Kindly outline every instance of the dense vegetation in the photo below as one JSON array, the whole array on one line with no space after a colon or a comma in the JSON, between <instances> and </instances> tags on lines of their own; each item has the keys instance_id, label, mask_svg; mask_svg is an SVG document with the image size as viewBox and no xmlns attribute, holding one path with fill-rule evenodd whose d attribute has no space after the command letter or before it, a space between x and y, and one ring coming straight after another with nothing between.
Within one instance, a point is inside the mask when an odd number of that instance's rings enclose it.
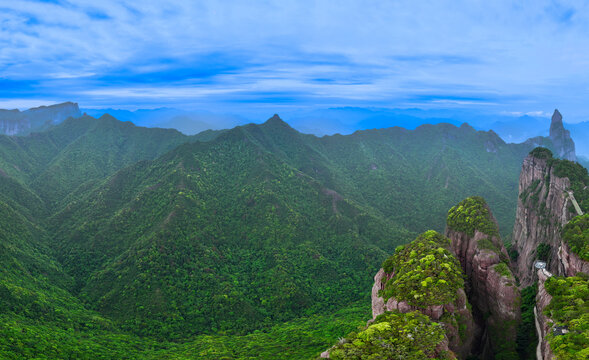
<instances>
[{"instance_id":1,"label":"dense vegetation","mask_svg":"<svg viewBox=\"0 0 589 360\"><path fill-rule=\"evenodd\" d=\"M499 233L497 225L492 218L486 201L482 197L474 196L465 199L449 210L447 218L447 225L450 229L466 233L470 236L474 236L475 230L491 236L498 236Z\"/></svg>"},{"instance_id":2,"label":"dense vegetation","mask_svg":"<svg viewBox=\"0 0 589 360\"><path fill-rule=\"evenodd\" d=\"M398 128L357 132L349 136L316 137L300 134L279 119L191 138L172 130L139 128L107 116L97 119L86 117L68 120L44 132L22 137L0 136L0 309L2 338L1 357L110 358L161 358L172 349L187 356L239 357L285 351L295 358L309 357L351 329L344 323L357 324L363 320L361 312L347 312L346 322L336 321L328 315L359 301L368 306L367 290L379 265L396 246L407 242L428 228L443 229L447 208L469 194L484 195L498 212L502 231L509 234L514 215L520 164L530 145L507 145L491 132L477 132L466 124L458 128L447 124L429 125L410 131ZM303 342L290 341L265 347L272 337L284 339L289 331ZM324 329L325 338L312 328ZM221 350L219 343L231 344Z\"/></svg>"},{"instance_id":3,"label":"dense vegetation","mask_svg":"<svg viewBox=\"0 0 589 360\"><path fill-rule=\"evenodd\" d=\"M411 305L423 308L433 305L439 305L451 303L457 298L459 289L463 288L464 284L463 275L459 262L449 249L450 243L449 239L432 230L424 233L408 245L398 247L393 255L384 262L383 269L390 274L395 274L385 284L384 289L381 295L386 299L394 297L399 301L406 301Z\"/></svg>"},{"instance_id":4,"label":"dense vegetation","mask_svg":"<svg viewBox=\"0 0 589 360\"><path fill-rule=\"evenodd\" d=\"M383 249L404 242L407 232L334 193L240 137L235 137L211 144L186 144L151 164L143 163L119 173L86 197L55 216L58 256L68 271L79 281L81 294L95 309L116 319L128 329L138 334L177 340L195 334L224 332L241 334L301 316L329 311L365 297L378 264L370 260L385 258Z\"/></svg>"},{"instance_id":5,"label":"dense vegetation","mask_svg":"<svg viewBox=\"0 0 589 360\"><path fill-rule=\"evenodd\" d=\"M584 214L584 215L573 218L570 222L566 224L562 231L562 237L565 243L567 243L573 253L577 254L583 261L589 261L589 214Z\"/></svg>"},{"instance_id":6,"label":"dense vegetation","mask_svg":"<svg viewBox=\"0 0 589 360\"><path fill-rule=\"evenodd\" d=\"M568 331L567 333L560 335L551 332L547 335L548 341L553 352L558 359L565 360L576 360L587 359L589 356L589 278L585 275L584 276L568 277L551 277L545 283L546 290L553 297L550 303L545 309L545 314L555 322L555 326L564 326Z\"/></svg>"},{"instance_id":7,"label":"dense vegetation","mask_svg":"<svg viewBox=\"0 0 589 360\"><path fill-rule=\"evenodd\" d=\"M536 158L541 159L552 159L553 157L553 152L548 149L544 147L535 147L529 154Z\"/></svg>"},{"instance_id":8,"label":"dense vegetation","mask_svg":"<svg viewBox=\"0 0 589 360\"><path fill-rule=\"evenodd\" d=\"M536 253L536 258L539 260L544 261L548 261L548 257L551 249L550 245L545 243L541 243L537 246Z\"/></svg>"},{"instance_id":9,"label":"dense vegetation","mask_svg":"<svg viewBox=\"0 0 589 360\"><path fill-rule=\"evenodd\" d=\"M440 351L437 348L445 338L443 327L431 321L430 318L418 312L401 313L395 312L386 312L376 318L372 324L357 333L351 333L346 338L342 339L329 351L331 359L338 360L367 359L393 359L422 360L426 358L439 359L455 359L453 353Z\"/></svg>"},{"instance_id":10,"label":"dense vegetation","mask_svg":"<svg viewBox=\"0 0 589 360\"><path fill-rule=\"evenodd\" d=\"M537 284L522 289L521 294L521 321L518 327L517 331L516 346L520 359L525 360L535 360L536 358L537 334L535 324L534 307L536 306Z\"/></svg>"},{"instance_id":11,"label":"dense vegetation","mask_svg":"<svg viewBox=\"0 0 589 360\"><path fill-rule=\"evenodd\" d=\"M331 313L309 316L285 323L278 324L267 330L253 332L246 335L229 335L225 334L199 335L186 342L176 343L131 335L120 331L108 320L95 313L87 311L65 313L70 322L28 319L11 313L0 315L0 354L3 359L27 359L31 358L64 359L196 359L269 359L276 358L309 359L316 357L321 350L329 348L340 336L363 326L369 316L364 302Z\"/></svg>"},{"instance_id":12,"label":"dense vegetation","mask_svg":"<svg viewBox=\"0 0 589 360\"><path fill-rule=\"evenodd\" d=\"M576 201L578 202L579 206L584 213L589 212L589 177L588 170L578 163L564 160L553 159L554 175L561 177L567 177L570 181L570 189L573 193Z\"/></svg>"}]
</instances>

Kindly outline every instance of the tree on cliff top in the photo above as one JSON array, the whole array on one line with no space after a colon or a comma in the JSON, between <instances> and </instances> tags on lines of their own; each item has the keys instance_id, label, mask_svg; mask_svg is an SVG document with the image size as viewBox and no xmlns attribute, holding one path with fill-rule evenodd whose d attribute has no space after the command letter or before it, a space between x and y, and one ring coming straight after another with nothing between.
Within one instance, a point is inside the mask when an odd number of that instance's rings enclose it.
<instances>
[{"instance_id":1,"label":"tree on cliff top","mask_svg":"<svg viewBox=\"0 0 589 360\"><path fill-rule=\"evenodd\" d=\"M486 201L481 196L473 196L465 199L449 210L447 220L447 225L450 229L466 233L470 236L474 236L475 230L477 230L491 236L498 236L499 232L498 227L492 216Z\"/></svg>"},{"instance_id":2,"label":"tree on cliff top","mask_svg":"<svg viewBox=\"0 0 589 360\"><path fill-rule=\"evenodd\" d=\"M447 304L453 302L457 297L457 291L464 286L463 275L459 262L449 249L450 240L437 232L431 230L422 234L408 245L398 247L394 255L388 258L383 264L383 269L388 273L394 273L393 277L386 282L382 296L386 299L393 297L400 301L406 301L411 305L425 308L429 306Z\"/></svg>"}]
</instances>

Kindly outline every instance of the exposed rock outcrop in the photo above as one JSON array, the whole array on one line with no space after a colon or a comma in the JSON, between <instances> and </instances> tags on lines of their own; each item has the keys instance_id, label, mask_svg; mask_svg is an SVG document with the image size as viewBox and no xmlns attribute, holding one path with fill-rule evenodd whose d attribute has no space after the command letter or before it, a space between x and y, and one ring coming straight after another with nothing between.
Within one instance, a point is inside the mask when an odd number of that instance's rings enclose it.
<instances>
[{"instance_id":1,"label":"exposed rock outcrop","mask_svg":"<svg viewBox=\"0 0 589 360\"><path fill-rule=\"evenodd\" d=\"M561 236L561 228L574 217L575 213L571 212L571 202L566 190L570 187L569 179L556 176L550 160L552 156L545 156L541 153L533 152L524 159L519 182L519 196L513 235L514 248L518 253L517 272L521 285L525 287L531 285L535 280L533 264L537 257L536 252L540 244L546 244L550 246L550 253L548 257L548 270L561 276L564 272L564 267L559 260L558 251L562 241Z\"/></svg>"},{"instance_id":2,"label":"exposed rock outcrop","mask_svg":"<svg viewBox=\"0 0 589 360\"><path fill-rule=\"evenodd\" d=\"M570 132L564 128L562 117L561 113L555 108L551 121L549 136L552 141L556 154L559 158L568 160L573 161L577 161L575 150L575 144L570 136Z\"/></svg>"},{"instance_id":3,"label":"exposed rock outcrop","mask_svg":"<svg viewBox=\"0 0 589 360\"><path fill-rule=\"evenodd\" d=\"M536 303L535 314L539 331L538 360L549 360L554 359L553 355L546 337L552 326L553 321L544 314L544 309L550 304L552 297L546 290L544 284L550 275L544 270L537 270L538 284L538 290L536 298Z\"/></svg>"},{"instance_id":4,"label":"exposed rock outcrop","mask_svg":"<svg viewBox=\"0 0 589 360\"><path fill-rule=\"evenodd\" d=\"M458 259L467 278L466 291L468 298L473 306L473 312L479 325L484 331L479 347L481 359L493 359L499 354L515 353L514 341L520 316L520 306L521 296L509 267L509 258L498 234L497 223L487 205L482 198L474 197L466 199L450 210L446 235L451 240L452 248Z\"/></svg>"},{"instance_id":5,"label":"exposed rock outcrop","mask_svg":"<svg viewBox=\"0 0 589 360\"><path fill-rule=\"evenodd\" d=\"M582 260L578 255L571 251L569 245L563 242L558 251L558 255L559 261L562 265L562 271L564 276L575 276L577 273L582 272L589 275L589 262Z\"/></svg>"},{"instance_id":6,"label":"exposed rock outcrop","mask_svg":"<svg viewBox=\"0 0 589 360\"><path fill-rule=\"evenodd\" d=\"M443 323L449 347L460 359L465 359L471 352L476 336L480 331L475 324L461 280L459 279L459 286L445 286L452 282L452 274L455 270L457 275L462 276L457 260L449 251L449 243L448 239L430 230L422 235L412 243L396 251L394 255L385 262L384 267L376 274L372 292L372 301L373 321L378 316L388 311L396 311L403 313L418 311L427 316L435 322ZM391 285L404 288L403 294L388 297ZM399 271L405 273L399 274L389 268L387 274L387 262L392 268L403 267ZM427 298L422 301L420 292L422 288ZM406 267L415 267L415 271L406 272ZM406 294L413 289L418 289L414 295ZM413 283L405 288L406 283ZM432 291L441 293L432 294Z\"/></svg>"},{"instance_id":7,"label":"exposed rock outcrop","mask_svg":"<svg viewBox=\"0 0 589 360\"><path fill-rule=\"evenodd\" d=\"M514 289L514 277L510 274L502 275L500 270L496 269L496 265L507 262L508 254L500 241L496 236L490 237L486 234L476 231L473 238L463 233L448 229L446 235L452 240L453 250L456 254L468 279L467 287L472 295L470 299L483 313L491 312L503 315L512 319L516 318L519 310L514 309L513 304L519 298L519 292ZM491 249L489 243L496 249Z\"/></svg>"},{"instance_id":8,"label":"exposed rock outcrop","mask_svg":"<svg viewBox=\"0 0 589 360\"><path fill-rule=\"evenodd\" d=\"M70 117L76 118L81 116L80 110L78 104L70 102L63 103L49 106L43 106L27 110L22 112L18 110L4 110L0 109L0 134L13 135L25 135L33 131L39 131L44 129L51 125L57 124Z\"/></svg>"},{"instance_id":9,"label":"exposed rock outcrop","mask_svg":"<svg viewBox=\"0 0 589 360\"><path fill-rule=\"evenodd\" d=\"M373 320L378 316L388 311L398 311L402 313L407 313L413 311L418 311L436 321L442 321L445 325L446 335L448 339L447 346L457 355L459 359L464 359L470 354L475 338L475 334L480 335L480 330L475 323L472 314L467 305L468 301L464 289L459 289L457 293L457 297L454 302L442 305L434 305L423 308L411 305L406 301L399 301L393 297L390 298L386 301L380 294L387 280L392 278L395 274L388 274L381 268L374 278L375 281L372 290L372 304ZM460 320L460 323L443 322L444 313L447 319L454 318Z\"/></svg>"},{"instance_id":10,"label":"exposed rock outcrop","mask_svg":"<svg viewBox=\"0 0 589 360\"><path fill-rule=\"evenodd\" d=\"M538 289L534 313L539 341L537 349L537 359L550 360L555 358L547 340L547 335L553 339L554 321L546 315L545 310L552 300L552 296L547 292L545 284L551 276L574 276L581 271L589 275L589 263L580 258L579 254L586 254L586 215L582 217L582 208L574 201L573 189L581 199L586 199L587 183L587 171L577 164L553 158L551 152L544 148L535 148L524 161L520 177L518 205L513 235L514 247L518 253L518 275L523 288L537 281ZM534 265L536 260L545 260L546 269L537 269ZM561 122L560 115L555 111L556 122ZM571 245L578 253L571 251ZM565 280L559 278L559 282Z\"/></svg>"}]
</instances>

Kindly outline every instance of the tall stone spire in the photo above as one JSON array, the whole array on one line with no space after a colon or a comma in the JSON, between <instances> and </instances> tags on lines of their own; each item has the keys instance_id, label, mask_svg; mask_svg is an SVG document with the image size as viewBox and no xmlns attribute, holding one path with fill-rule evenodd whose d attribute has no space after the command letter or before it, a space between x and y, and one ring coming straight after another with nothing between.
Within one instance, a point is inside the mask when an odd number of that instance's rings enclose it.
<instances>
[{"instance_id":1,"label":"tall stone spire","mask_svg":"<svg viewBox=\"0 0 589 360\"><path fill-rule=\"evenodd\" d=\"M570 136L570 132L564 128L562 117L561 113L556 108L552 117L550 129L549 136L552 141L556 155L560 158L569 160L573 161L577 161L575 150L575 144Z\"/></svg>"}]
</instances>

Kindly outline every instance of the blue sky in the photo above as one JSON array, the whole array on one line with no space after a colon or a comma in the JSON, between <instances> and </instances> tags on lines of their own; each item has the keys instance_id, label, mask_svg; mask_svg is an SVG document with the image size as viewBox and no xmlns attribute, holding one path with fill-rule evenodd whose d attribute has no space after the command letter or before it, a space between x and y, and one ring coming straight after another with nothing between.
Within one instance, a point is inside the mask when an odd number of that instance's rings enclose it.
<instances>
[{"instance_id":1,"label":"blue sky","mask_svg":"<svg viewBox=\"0 0 589 360\"><path fill-rule=\"evenodd\" d=\"M270 114L293 110L347 106L397 108L456 108L506 114L550 114L557 106L569 122L588 121L589 115L589 1L547 1L537 0L505 1L382 1L320 1L232 1L110 1L36 1L0 0L0 108L21 108L73 100L85 108L121 108L126 109L168 107L229 113Z\"/></svg>"}]
</instances>

